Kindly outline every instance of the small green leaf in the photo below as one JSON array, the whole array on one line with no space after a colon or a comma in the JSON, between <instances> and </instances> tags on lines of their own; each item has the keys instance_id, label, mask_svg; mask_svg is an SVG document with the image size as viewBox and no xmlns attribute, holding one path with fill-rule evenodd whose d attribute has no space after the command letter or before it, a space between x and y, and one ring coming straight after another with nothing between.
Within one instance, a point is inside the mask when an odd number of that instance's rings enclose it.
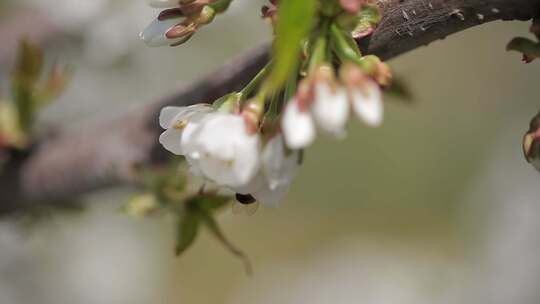
<instances>
[{"instance_id":1,"label":"small green leaf","mask_svg":"<svg viewBox=\"0 0 540 304\"><path fill-rule=\"evenodd\" d=\"M209 211L200 209L200 218L202 222L212 235L214 235L222 244L226 248L234 255L238 258L241 259L245 267L246 273L251 274L252 272L251 262L250 262L248 257L241 251L237 248L226 238L221 229Z\"/></svg>"},{"instance_id":2,"label":"small green leaf","mask_svg":"<svg viewBox=\"0 0 540 304\"><path fill-rule=\"evenodd\" d=\"M381 14L378 7L375 5L365 4L357 16L359 21L358 23L352 32L353 38L360 38L371 33L374 29L381 19Z\"/></svg>"},{"instance_id":3,"label":"small green leaf","mask_svg":"<svg viewBox=\"0 0 540 304\"><path fill-rule=\"evenodd\" d=\"M222 208L227 205L231 202L231 197L227 196L215 195L210 195L204 194L206 195L201 195L196 198L196 203L199 207L200 209L205 210L211 211L212 210L217 210Z\"/></svg>"},{"instance_id":4,"label":"small green leaf","mask_svg":"<svg viewBox=\"0 0 540 304\"><path fill-rule=\"evenodd\" d=\"M314 22L317 1L313 0L289 0L285 1L280 1L278 9L278 19L276 27L276 36L273 47L273 64L268 80L270 88L275 89L280 88L293 72L297 69L301 47L301 43L306 37Z\"/></svg>"},{"instance_id":5,"label":"small green leaf","mask_svg":"<svg viewBox=\"0 0 540 304\"><path fill-rule=\"evenodd\" d=\"M0 100L0 147L5 145L21 149L28 145L28 137L25 132L22 131L19 124L17 110L14 104L10 102L4 100Z\"/></svg>"},{"instance_id":6,"label":"small green leaf","mask_svg":"<svg viewBox=\"0 0 540 304\"><path fill-rule=\"evenodd\" d=\"M530 62L534 59L540 57L540 43L535 42L527 38L521 37L516 37L509 42L506 48L509 51L516 51L520 52L527 57L526 60Z\"/></svg>"},{"instance_id":7,"label":"small green leaf","mask_svg":"<svg viewBox=\"0 0 540 304\"><path fill-rule=\"evenodd\" d=\"M16 65L14 73L15 77L18 81L32 82L36 82L39 78L43 64L43 55L40 49L35 45L24 39L20 41L19 46Z\"/></svg>"},{"instance_id":8,"label":"small green leaf","mask_svg":"<svg viewBox=\"0 0 540 304\"><path fill-rule=\"evenodd\" d=\"M197 209L192 207L188 205L186 208L178 213L177 224L177 236L175 252L177 256L181 254L192 245L196 237L199 230L200 218L200 213Z\"/></svg>"},{"instance_id":9,"label":"small green leaf","mask_svg":"<svg viewBox=\"0 0 540 304\"><path fill-rule=\"evenodd\" d=\"M43 55L40 49L36 46L25 40L22 40L19 45L16 67L13 73L12 86L12 93L17 109L18 116L18 121L22 130L27 131L29 130L33 121L36 108L34 97L34 92L36 84L39 79L43 63Z\"/></svg>"}]
</instances>

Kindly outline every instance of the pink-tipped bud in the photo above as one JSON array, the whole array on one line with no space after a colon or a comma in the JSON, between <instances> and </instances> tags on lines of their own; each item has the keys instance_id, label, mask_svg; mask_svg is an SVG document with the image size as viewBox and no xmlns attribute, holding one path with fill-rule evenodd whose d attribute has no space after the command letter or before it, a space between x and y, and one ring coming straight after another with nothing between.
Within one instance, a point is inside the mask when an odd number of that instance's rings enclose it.
<instances>
[{"instance_id":1,"label":"pink-tipped bud","mask_svg":"<svg viewBox=\"0 0 540 304\"><path fill-rule=\"evenodd\" d=\"M296 103L297 101L298 108L300 112L304 112L307 111L313 102L314 98L314 91L311 79L304 79L299 82L297 90L295 97Z\"/></svg>"},{"instance_id":2,"label":"pink-tipped bud","mask_svg":"<svg viewBox=\"0 0 540 304\"><path fill-rule=\"evenodd\" d=\"M355 14L359 12L366 1L364 0L339 0L339 3L342 8L346 11L351 14Z\"/></svg>"},{"instance_id":3,"label":"pink-tipped bud","mask_svg":"<svg viewBox=\"0 0 540 304\"><path fill-rule=\"evenodd\" d=\"M196 25L193 23L191 23L186 25L182 24L179 24L173 27L166 32L165 36L169 39L174 39L183 38L192 35L196 30Z\"/></svg>"},{"instance_id":4,"label":"pink-tipped bud","mask_svg":"<svg viewBox=\"0 0 540 304\"><path fill-rule=\"evenodd\" d=\"M350 88L353 87L360 87L366 82L369 77L366 74L360 67L352 63L348 63L343 65L340 69L339 74L340 79L345 86Z\"/></svg>"},{"instance_id":5,"label":"pink-tipped bud","mask_svg":"<svg viewBox=\"0 0 540 304\"><path fill-rule=\"evenodd\" d=\"M184 16L184 15L180 8L173 8L164 10L162 12L161 11L157 18L158 20L162 21L170 19L176 19Z\"/></svg>"},{"instance_id":6,"label":"pink-tipped bud","mask_svg":"<svg viewBox=\"0 0 540 304\"><path fill-rule=\"evenodd\" d=\"M531 120L529 129L523 138L522 146L524 155L527 161L536 169L540 172L540 112Z\"/></svg>"},{"instance_id":7,"label":"pink-tipped bud","mask_svg":"<svg viewBox=\"0 0 540 304\"><path fill-rule=\"evenodd\" d=\"M253 99L248 101L244 107L241 114L244 119L249 134L256 134L259 129L260 124L262 116L264 113L264 103L257 99Z\"/></svg>"}]
</instances>

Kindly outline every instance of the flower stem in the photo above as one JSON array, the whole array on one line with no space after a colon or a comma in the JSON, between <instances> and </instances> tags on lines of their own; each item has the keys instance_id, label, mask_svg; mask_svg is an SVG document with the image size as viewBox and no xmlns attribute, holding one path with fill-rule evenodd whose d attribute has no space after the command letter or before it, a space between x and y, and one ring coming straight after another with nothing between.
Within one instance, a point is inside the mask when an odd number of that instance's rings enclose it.
<instances>
[{"instance_id":1,"label":"flower stem","mask_svg":"<svg viewBox=\"0 0 540 304\"><path fill-rule=\"evenodd\" d=\"M359 63L361 56L361 54L355 42L350 40L352 40L352 36L348 38L338 26L335 23L330 26L330 33L332 40L333 45L336 52L342 61L352 61L356 63Z\"/></svg>"},{"instance_id":2,"label":"flower stem","mask_svg":"<svg viewBox=\"0 0 540 304\"><path fill-rule=\"evenodd\" d=\"M266 76L268 70L271 63L270 61L266 66L261 69L258 73L239 93L241 95L241 99L244 100L251 94L260 83L262 79Z\"/></svg>"},{"instance_id":3,"label":"flower stem","mask_svg":"<svg viewBox=\"0 0 540 304\"><path fill-rule=\"evenodd\" d=\"M328 50L328 33L330 22L327 18L322 21L320 33L315 41L309 60L308 69L308 73L313 71L322 63L327 60Z\"/></svg>"}]
</instances>

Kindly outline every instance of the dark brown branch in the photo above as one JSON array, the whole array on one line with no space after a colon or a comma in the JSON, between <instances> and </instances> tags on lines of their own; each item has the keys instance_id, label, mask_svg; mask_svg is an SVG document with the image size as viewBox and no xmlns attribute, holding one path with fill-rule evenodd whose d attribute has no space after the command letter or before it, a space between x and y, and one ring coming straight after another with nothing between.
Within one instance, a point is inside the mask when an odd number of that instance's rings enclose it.
<instances>
[{"instance_id":1,"label":"dark brown branch","mask_svg":"<svg viewBox=\"0 0 540 304\"><path fill-rule=\"evenodd\" d=\"M260 46L235 59L206 78L142 108L137 109L109 122L101 122L94 127L62 133L54 138L45 139L26 155L17 155L0 176L0 213L16 211L38 204L51 204L67 200L90 191L116 185L126 184L132 181L132 168L138 164L160 164L165 158L165 152L158 146L157 139L161 131L157 123L158 111L163 105L185 105L214 99L245 84L268 61L268 46ZM528 20L540 13L540 0L380 0L384 18L372 38L358 42L364 51L388 59L459 31L494 20Z\"/></svg>"}]
</instances>

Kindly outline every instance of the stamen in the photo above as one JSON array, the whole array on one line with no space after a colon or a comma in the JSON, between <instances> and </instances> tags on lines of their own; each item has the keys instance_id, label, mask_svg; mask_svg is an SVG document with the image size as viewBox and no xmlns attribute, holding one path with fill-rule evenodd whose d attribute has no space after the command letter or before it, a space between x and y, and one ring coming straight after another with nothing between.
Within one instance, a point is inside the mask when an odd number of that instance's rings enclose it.
<instances>
[{"instance_id":1,"label":"stamen","mask_svg":"<svg viewBox=\"0 0 540 304\"><path fill-rule=\"evenodd\" d=\"M172 125L174 126L171 126L175 129L179 130L184 129L187 125L188 122L184 120L180 121L179 121Z\"/></svg>"}]
</instances>

